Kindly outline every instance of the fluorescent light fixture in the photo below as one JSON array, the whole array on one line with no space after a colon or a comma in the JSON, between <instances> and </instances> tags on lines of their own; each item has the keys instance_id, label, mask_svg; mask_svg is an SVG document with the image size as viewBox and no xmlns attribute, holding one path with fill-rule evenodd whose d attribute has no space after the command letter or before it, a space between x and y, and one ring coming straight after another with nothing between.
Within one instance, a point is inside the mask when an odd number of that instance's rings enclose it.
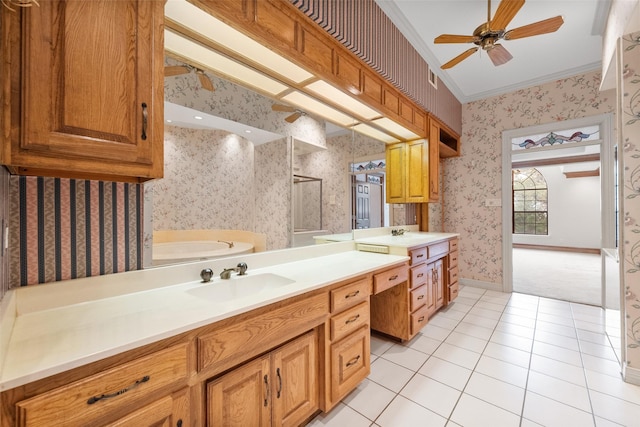
<instances>
[{"instance_id":1,"label":"fluorescent light fixture","mask_svg":"<svg viewBox=\"0 0 640 427\"><path fill-rule=\"evenodd\" d=\"M319 101L307 95L297 91L294 91L281 98L282 100L297 106L301 108L302 110L314 113L332 122L345 127L352 125L355 121L353 118Z\"/></svg>"},{"instance_id":2,"label":"fluorescent light fixture","mask_svg":"<svg viewBox=\"0 0 640 427\"><path fill-rule=\"evenodd\" d=\"M417 139L421 136L388 118L384 117L371 121L376 125L386 130L407 140Z\"/></svg>"},{"instance_id":3,"label":"fluorescent light fixture","mask_svg":"<svg viewBox=\"0 0 640 427\"><path fill-rule=\"evenodd\" d=\"M226 24L196 6L184 0L168 0L165 5L165 16L170 19L200 34L215 43L231 50L254 62L263 65L286 79L296 83L300 83L313 77L312 74L250 38L241 32Z\"/></svg>"},{"instance_id":4,"label":"fluorescent light fixture","mask_svg":"<svg viewBox=\"0 0 640 427\"><path fill-rule=\"evenodd\" d=\"M361 123L351 127L352 129L360 133L375 139L382 141L386 143L394 143L400 141L396 138L366 124Z\"/></svg>"},{"instance_id":5,"label":"fluorescent light fixture","mask_svg":"<svg viewBox=\"0 0 640 427\"><path fill-rule=\"evenodd\" d=\"M366 105L327 83L324 81L320 80L304 86L304 87L319 96L338 105L340 105L362 118L370 120L382 115Z\"/></svg>"},{"instance_id":6,"label":"fluorescent light fixture","mask_svg":"<svg viewBox=\"0 0 640 427\"><path fill-rule=\"evenodd\" d=\"M193 41L175 33L165 28L165 50L179 56L200 64L205 68L221 74L233 81L238 81L246 85L275 96L287 89L285 85L235 61Z\"/></svg>"}]
</instances>

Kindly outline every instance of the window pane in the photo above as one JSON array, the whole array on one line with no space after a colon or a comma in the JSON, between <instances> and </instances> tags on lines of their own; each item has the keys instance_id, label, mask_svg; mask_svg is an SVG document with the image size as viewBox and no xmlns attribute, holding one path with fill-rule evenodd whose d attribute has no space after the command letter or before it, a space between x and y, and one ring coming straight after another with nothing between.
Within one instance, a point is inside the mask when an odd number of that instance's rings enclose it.
<instances>
[{"instance_id":1,"label":"window pane","mask_svg":"<svg viewBox=\"0 0 640 427\"><path fill-rule=\"evenodd\" d=\"M514 221L513 232L519 234L548 234L548 199L547 185L543 175L535 168L524 170L513 170L512 178L513 194L513 202Z\"/></svg>"},{"instance_id":2,"label":"window pane","mask_svg":"<svg viewBox=\"0 0 640 427\"><path fill-rule=\"evenodd\" d=\"M546 235L547 233L547 228L546 224L537 224L536 227L536 234L539 235Z\"/></svg>"},{"instance_id":3,"label":"window pane","mask_svg":"<svg viewBox=\"0 0 640 427\"><path fill-rule=\"evenodd\" d=\"M517 224L515 225L514 226L514 234L524 234L524 224Z\"/></svg>"},{"instance_id":4,"label":"window pane","mask_svg":"<svg viewBox=\"0 0 640 427\"><path fill-rule=\"evenodd\" d=\"M536 208L536 201L534 200L526 200L524 204L524 210L530 212L535 212Z\"/></svg>"},{"instance_id":5,"label":"window pane","mask_svg":"<svg viewBox=\"0 0 640 427\"><path fill-rule=\"evenodd\" d=\"M520 213L515 213L514 216L514 224L519 225L523 225L524 223L524 214Z\"/></svg>"},{"instance_id":6,"label":"window pane","mask_svg":"<svg viewBox=\"0 0 640 427\"><path fill-rule=\"evenodd\" d=\"M527 224L529 223L525 224L525 234L535 234L535 224Z\"/></svg>"}]
</instances>

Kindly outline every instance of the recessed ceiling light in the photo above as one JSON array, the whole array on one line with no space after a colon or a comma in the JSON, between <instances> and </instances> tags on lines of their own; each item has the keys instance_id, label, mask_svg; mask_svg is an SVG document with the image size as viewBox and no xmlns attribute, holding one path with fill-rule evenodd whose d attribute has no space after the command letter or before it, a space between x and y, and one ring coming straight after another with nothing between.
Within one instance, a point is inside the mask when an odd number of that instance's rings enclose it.
<instances>
[{"instance_id":1,"label":"recessed ceiling light","mask_svg":"<svg viewBox=\"0 0 640 427\"><path fill-rule=\"evenodd\" d=\"M171 123L172 123L172 120L171 119L167 119L166 122Z\"/></svg>"},{"instance_id":2,"label":"recessed ceiling light","mask_svg":"<svg viewBox=\"0 0 640 427\"><path fill-rule=\"evenodd\" d=\"M194 115L194 119L198 120L202 120L204 118L201 116L196 115L195 117Z\"/></svg>"}]
</instances>

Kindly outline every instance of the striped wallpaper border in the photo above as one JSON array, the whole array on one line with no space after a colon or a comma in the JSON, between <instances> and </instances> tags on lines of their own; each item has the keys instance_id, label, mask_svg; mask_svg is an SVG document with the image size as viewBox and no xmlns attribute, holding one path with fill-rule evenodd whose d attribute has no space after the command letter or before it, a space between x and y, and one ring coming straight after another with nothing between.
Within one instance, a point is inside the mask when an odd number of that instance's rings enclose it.
<instances>
[{"instance_id":1,"label":"striped wallpaper border","mask_svg":"<svg viewBox=\"0 0 640 427\"><path fill-rule=\"evenodd\" d=\"M128 271L142 268L142 218L143 197L142 184L123 183L40 177L12 176L10 180L11 208L12 215L10 219L11 258L10 287L21 286Z\"/></svg>"}]
</instances>

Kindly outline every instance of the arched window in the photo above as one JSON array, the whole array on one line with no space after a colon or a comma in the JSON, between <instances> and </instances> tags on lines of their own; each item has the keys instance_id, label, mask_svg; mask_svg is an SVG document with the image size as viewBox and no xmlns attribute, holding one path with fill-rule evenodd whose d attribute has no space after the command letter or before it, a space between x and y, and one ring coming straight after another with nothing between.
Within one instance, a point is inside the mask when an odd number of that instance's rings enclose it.
<instances>
[{"instance_id":1,"label":"arched window","mask_svg":"<svg viewBox=\"0 0 640 427\"><path fill-rule=\"evenodd\" d=\"M535 168L525 170L515 169L512 172L513 206L513 234L548 235L548 202L547 183L542 174Z\"/></svg>"}]
</instances>

